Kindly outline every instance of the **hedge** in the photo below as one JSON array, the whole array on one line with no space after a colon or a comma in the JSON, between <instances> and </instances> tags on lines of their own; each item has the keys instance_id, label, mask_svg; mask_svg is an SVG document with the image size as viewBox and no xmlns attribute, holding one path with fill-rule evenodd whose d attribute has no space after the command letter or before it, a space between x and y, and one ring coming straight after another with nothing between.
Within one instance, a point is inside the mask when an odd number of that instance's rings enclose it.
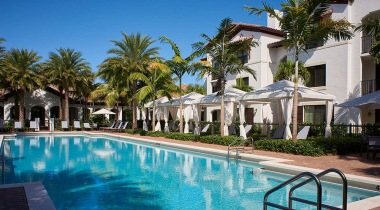
<instances>
[{"instance_id":1,"label":"hedge","mask_svg":"<svg viewBox=\"0 0 380 210\"><path fill-rule=\"evenodd\" d=\"M255 141L254 144L254 148L260 150L272 151L277 152L288 153L297 155L314 156L321 156L329 154L343 154L353 152L357 152L360 148L361 144L359 138L332 138L328 139L322 138L313 138L306 140L300 140L296 142L296 143L290 140L256 140L259 136L254 136ZM146 131L139 129L135 130L127 129L126 132L132 134L139 134L142 136L163 137L171 139L187 141L194 141L204 143L222 145L227 146L234 141L238 137L234 136L227 136L223 137L215 135L201 135L187 134L176 132L158 132ZM251 144L248 141L247 144Z\"/></svg>"}]
</instances>

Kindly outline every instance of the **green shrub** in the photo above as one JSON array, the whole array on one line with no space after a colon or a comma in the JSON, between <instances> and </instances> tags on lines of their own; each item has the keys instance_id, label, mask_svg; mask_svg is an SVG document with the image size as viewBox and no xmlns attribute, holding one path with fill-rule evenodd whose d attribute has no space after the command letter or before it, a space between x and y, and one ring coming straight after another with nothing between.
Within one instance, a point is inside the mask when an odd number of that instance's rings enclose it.
<instances>
[{"instance_id":1,"label":"green shrub","mask_svg":"<svg viewBox=\"0 0 380 210\"><path fill-rule=\"evenodd\" d=\"M203 143L214 144L222 145L227 146L234 141L237 137L235 136L225 136L223 137L215 135L212 135L208 136L200 136L200 137L199 141Z\"/></svg>"},{"instance_id":2,"label":"green shrub","mask_svg":"<svg viewBox=\"0 0 380 210\"><path fill-rule=\"evenodd\" d=\"M256 149L270 151L286 153L309 156L321 156L325 155L325 153L321 147L319 145L312 141L299 141L296 143L290 140L259 140L254 143L255 150Z\"/></svg>"}]
</instances>

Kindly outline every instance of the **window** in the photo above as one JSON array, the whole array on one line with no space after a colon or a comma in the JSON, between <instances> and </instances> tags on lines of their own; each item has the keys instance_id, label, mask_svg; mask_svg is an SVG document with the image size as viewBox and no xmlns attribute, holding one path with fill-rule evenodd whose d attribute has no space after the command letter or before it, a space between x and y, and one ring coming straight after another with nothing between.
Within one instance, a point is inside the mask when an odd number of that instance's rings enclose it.
<instances>
[{"instance_id":1,"label":"window","mask_svg":"<svg viewBox=\"0 0 380 210\"><path fill-rule=\"evenodd\" d=\"M316 105L314 106L305 106L304 108L305 114L305 118L304 122L306 123L319 124L324 124L322 123L326 122L326 109L325 105Z\"/></svg>"},{"instance_id":2,"label":"window","mask_svg":"<svg viewBox=\"0 0 380 210\"><path fill-rule=\"evenodd\" d=\"M239 60L240 60L241 64L249 63L248 62L248 56L247 52L243 51L239 52L241 53L237 53L239 54L237 55Z\"/></svg>"},{"instance_id":3,"label":"window","mask_svg":"<svg viewBox=\"0 0 380 210\"><path fill-rule=\"evenodd\" d=\"M249 86L249 78L248 77L244 77L242 78L236 78L236 85L242 85ZM242 84L239 84L240 83Z\"/></svg>"},{"instance_id":4,"label":"window","mask_svg":"<svg viewBox=\"0 0 380 210\"><path fill-rule=\"evenodd\" d=\"M316 66L308 67L307 68L310 73L310 79L308 83L306 85L307 87L311 87L326 86L326 65L324 64L325 65L320 65Z\"/></svg>"}]
</instances>

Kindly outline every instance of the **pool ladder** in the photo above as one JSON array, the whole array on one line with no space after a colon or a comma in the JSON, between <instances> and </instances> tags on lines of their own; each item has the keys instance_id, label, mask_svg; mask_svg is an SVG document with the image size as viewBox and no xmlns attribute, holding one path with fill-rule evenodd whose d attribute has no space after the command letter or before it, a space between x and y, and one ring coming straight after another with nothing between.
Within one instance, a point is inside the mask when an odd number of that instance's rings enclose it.
<instances>
[{"instance_id":1,"label":"pool ladder","mask_svg":"<svg viewBox=\"0 0 380 210\"><path fill-rule=\"evenodd\" d=\"M253 143L253 138L251 137L244 139L245 138L241 136L237 138L232 142L232 143L228 145L228 158L230 158L230 156L231 150L235 150L235 158L238 159L240 158L239 153L239 152L243 152L244 153L245 146L244 146L247 141L250 140L251 140L252 144L252 152L253 154L254 147ZM240 139L240 144L238 146L234 147L231 147L236 144Z\"/></svg>"},{"instance_id":2,"label":"pool ladder","mask_svg":"<svg viewBox=\"0 0 380 210\"><path fill-rule=\"evenodd\" d=\"M263 208L265 210L267 210L267 206L274 207L278 209L289 210L293 210L292 205L293 201L299 202L315 206L317 207L317 210L321 210L322 208L326 209L339 210L347 210L347 180L344 174L339 170L334 168L330 168L318 174L316 174L309 172L304 172L299 174L277 186L268 191L267 192L264 197ZM321 183L320 178L329 173L335 173L339 175L342 180L343 184L343 195L342 208L332 206L328 205L322 203L322 187ZM288 199L288 207L284 206L274 203L268 201L269 195L280 189L285 186L290 184L303 177L308 177L310 178L295 185L289 190ZM293 192L297 189L312 181L315 181L317 188L317 200L316 202L293 196Z\"/></svg>"}]
</instances>

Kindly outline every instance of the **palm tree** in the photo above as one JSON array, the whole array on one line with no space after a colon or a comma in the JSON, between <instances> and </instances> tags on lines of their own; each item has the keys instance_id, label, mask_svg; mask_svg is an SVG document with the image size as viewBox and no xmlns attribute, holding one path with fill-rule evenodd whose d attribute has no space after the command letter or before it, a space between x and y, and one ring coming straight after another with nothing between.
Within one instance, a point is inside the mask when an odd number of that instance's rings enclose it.
<instances>
[{"instance_id":1,"label":"palm tree","mask_svg":"<svg viewBox=\"0 0 380 210\"><path fill-rule=\"evenodd\" d=\"M233 88L234 88L245 91L245 92L249 92L253 90L253 88L254 87L250 86L244 82L243 78L236 78L236 85L233 86Z\"/></svg>"},{"instance_id":2,"label":"palm tree","mask_svg":"<svg viewBox=\"0 0 380 210\"><path fill-rule=\"evenodd\" d=\"M201 35L206 42L202 42L194 43L193 47L195 51L198 55L203 55L207 54L212 57L213 62L218 65L210 66L206 66L201 70L200 74L202 77L206 75L215 75L220 85L221 107L220 117L221 121L220 129L221 133L221 136L224 136L224 95L226 80L227 75L232 74L237 74L241 72L245 71L253 75L256 80L255 71L251 69L247 66L241 63L241 61L238 57L238 53L250 51L251 47L254 47L258 44L250 38L244 38L237 41L231 42L234 34L235 26L230 18L224 18L221 22L218 28L217 35L211 38L205 34Z\"/></svg>"},{"instance_id":3,"label":"palm tree","mask_svg":"<svg viewBox=\"0 0 380 210\"><path fill-rule=\"evenodd\" d=\"M6 40L2 38L0 38L0 88L5 88L9 87L9 84L7 84L5 70L3 67L3 62L2 64L3 56L4 56L6 52L6 48L3 46L2 45Z\"/></svg>"},{"instance_id":4,"label":"palm tree","mask_svg":"<svg viewBox=\"0 0 380 210\"><path fill-rule=\"evenodd\" d=\"M129 78L132 73L139 73L144 74L147 70L148 66L151 62L158 54L158 47L152 47L153 40L148 36L141 36L140 33L128 35L122 32L123 37L121 41L112 41L115 47L109 50L108 49L108 54L112 54L114 56L109 58L105 61L101 67L100 71L104 72L102 73L107 82L116 83L115 88L116 86L120 89L127 90L133 94L130 95L136 95L138 89L139 81L134 79ZM133 97L132 104L132 116L133 114L132 128L135 129L137 128L137 99ZM104 70L101 68L105 68Z\"/></svg>"},{"instance_id":5,"label":"palm tree","mask_svg":"<svg viewBox=\"0 0 380 210\"><path fill-rule=\"evenodd\" d=\"M5 72L7 76L6 79L11 89L17 93L19 101L19 120L24 127L24 112L25 102L24 98L27 91L31 91L37 88L43 86L43 78L41 75L39 62L42 58L34 51L29 51L25 49L12 49L4 56L3 63L3 67Z\"/></svg>"},{"instance_id":6,"label":"palm tree","mask_svg":"<svg viewBox=\"0 0 380 210\"><path fill-rule=\"evenodd\" d=\"M176 90L176 87L171 79L171 72L167 66L158 60L156 60L149 65L149 70L147 73L135 72L130 75L131 80L137 80L141 81L144 85L136 92L135 98L139 101L142 106L148 102L153 101L153 110L152 125L152 129L154 132L155 126L156 105L155 101L158 97L162 97L166 96L171 101L171 93Z\"/></svg>"},{"instance_id":7,"label":"palm tree","mask_svg":"<svg viewBox=\"0 0 380 210\"><path fill-rule=\"evenodd\" d=\"M49 53L49 58L44 64L45 72L49 79L49 83L57 86L61 92L61 96L64 95L64 120L69 121L69 99L70 91L75 91L79 90L78 84L83 83L87 80L89 75L90 69L89 63L85 61L83 57L81 52L77 52L73 49L67 48L61 48L57 49L58 53L52 52ZM62 110L62 104L60 101L60 110ZM60 111L60 116L62 120L62 111Z\"/></svg>"},{"instance_id":8,"label":"palm tree","mask_svg":"<svg viewBox=\"0 0 380 210\"><path fill-rule=\"evenodd\" d=\"M204 86L197 84L189 84L186 89L185 92L187 94L193 92L194 92L204 95L206 94L206 91Z\"/></svg>"},{"instance_id":9,"label":"palm tree","mask_svg":"<svg viewBox=\"0 0 380 210\"><path fill-rule=\"evenodd\" d=\"M295 65L292 60L287 60L280 62L278 66L277 65L277 70L275 75L274 78L274 82L277 82L283 80L287 80L295 82L294 81L294 71ZM302 80L303 84L305 84L306 85L310 79L310 73L304 65L303 62L299 61L298 70L299 68L299 76Z\"/></svg>"},{"instance_id":10,"label":"palm tree","mask_svg":"<svg viewBox=\"0 0 380 210\"><path fill-rule=\"evenodd\" d=\"M294 52L295 69L294 88L294 92L298 93L299 63L299 55L302 51L306 51L306 46L311 44L324 42L333 37L336 41L352 39L353 34L351 30L352 26L347 20L343 19L334 20L327 16L331 0L287 0L286 2L282 3L280 12L277 11L272 7L265 3L263 3L263 8L255 8L247 6L243 7L251 13L260 16L263 12L267 12L272 17L276 18L280 24L281 30L287 34L287 35L282 42L284 47ZM293 141L297 141L297 114L293 114L293 124L292 137ZM294 94L293 103L293 113L297 113L298 103L298 94Z\"/></svg>"},{"instance_id":11,"label":"palm tree","mask_svg":"<svg viewBox=\"0 0 380 210\"><path fill-rule=\"evenodd\" d=\"M184 59L181 55L181 52L179 48L173 41L168 38L164 36L163 36L158 39L163 43L166 43L170 44L174 52L172 59L165 62L169 67L174 75L178 78L179 82L178 89L180 101L180 106L179 110L181 114L180 121L180 133L183 133L183 119L182 114L183 106L182 97L183 93L182 86L182 79L185 73L186 74L194 74L197 65L196 64L192 64L191 61L195 58L195 54L192 54Z\"/></svg>"},{"instance_id":12,"label":"palm tree","mask_svg":"<svg viewBox=\"0 0 380 210\"><path fill-rule=\"evenodd\" d=\"M372 55L375 61L375 63L380 63L380 20L378 19L369 19L365 21L356 28L355 31L362 31L367 35L373 36L372 37L372 45L369 53Z\"/></svg>"}]
</instances>

